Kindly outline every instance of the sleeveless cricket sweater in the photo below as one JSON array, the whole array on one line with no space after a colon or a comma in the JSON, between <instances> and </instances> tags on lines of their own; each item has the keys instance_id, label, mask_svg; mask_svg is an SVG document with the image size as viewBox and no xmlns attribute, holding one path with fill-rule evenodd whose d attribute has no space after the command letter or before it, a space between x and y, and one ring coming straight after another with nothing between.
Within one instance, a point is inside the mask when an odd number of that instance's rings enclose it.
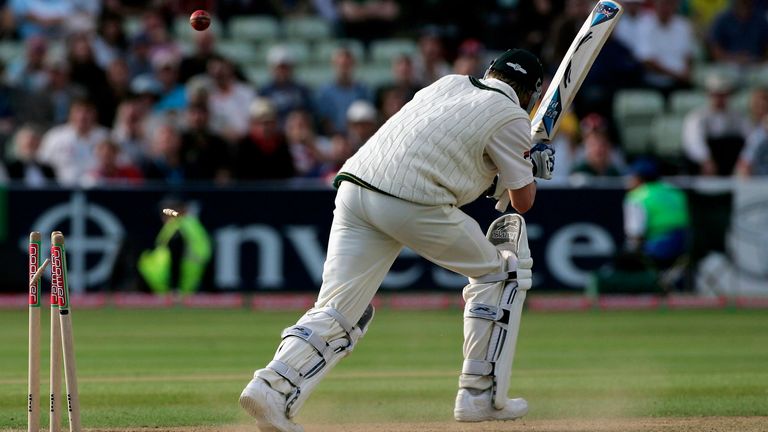
<instances>
[{"instance_id":1,"label":"sleeveless cricket sweater","mask_svg":"<svg viewBox=\"0 0 768 432\"><path fill-rule=\"evenodd\" d=\"M460 75L448 75L418 92L411 101L392 117L342 166L338 180L347 180L411 202L428 205L454 205L461 206L473 201L489 187L498 170L485 154L485 147L491 135L507 123L518 118L528 118L527 112L519 106L513 88L496 79L482 80Z\"/></svg>"}]
</instances>

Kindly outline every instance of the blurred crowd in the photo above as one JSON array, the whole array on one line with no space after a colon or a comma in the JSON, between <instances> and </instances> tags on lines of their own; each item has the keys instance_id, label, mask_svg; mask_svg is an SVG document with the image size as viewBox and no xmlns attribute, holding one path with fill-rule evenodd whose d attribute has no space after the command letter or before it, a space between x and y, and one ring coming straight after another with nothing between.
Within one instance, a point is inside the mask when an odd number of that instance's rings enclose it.
<instances>
[{"instance_id":1,"label":"blurred crowd","mask_svg":"<svg viewBox=\"0 0 768 432\"><path fill-rule=\"evenodd\" d=\"M463 1L328 0L260 1L250 0L188 1L158 0L0 0L0 55L3 59L0 88L0 181L12 179L34 186L53 184L87 187L157 181L175 185L199 181L221 183L294 178L327 178L420 89L448 73L481 76L491 58L506 47L525 47L542 57L550 79L595 2L588 0L479 0L469 11ZM651 154L659 159L664 175L768 175L768 0L624 0L625 14L597 60L557 138L556 178L565 181L586 177L623 175L630 160ZM208 9L215 18L210 30L195 33L186 22L191 10ZM291 23L319 29L298 43L280 31ZM261 34L276 25L275 35L246 40L242 34Z\"/></svg>"}]
</instances>

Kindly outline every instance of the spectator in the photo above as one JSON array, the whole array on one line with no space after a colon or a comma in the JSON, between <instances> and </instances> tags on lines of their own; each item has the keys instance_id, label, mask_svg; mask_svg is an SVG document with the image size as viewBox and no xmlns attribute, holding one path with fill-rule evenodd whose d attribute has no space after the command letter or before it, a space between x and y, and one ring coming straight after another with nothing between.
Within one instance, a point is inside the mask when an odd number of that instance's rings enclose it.
<instances>
[{"instance_id":1,"label":"spectator","mask_svg":"<svg viewBox=\"0 0 768 432\"><path fill-rule=\"evenodd\" d=\"M150 146L149 139L146 132L145 117L146 113L138 99L130 99L123 102L118 106L116 120L111 137L114 143L118 145L120 149L120 153L129 161L136 165L141 164L145 156L150 150Z\"/></svg>"},{"instance_id":2,"label":"spectator","mask_svg":"<svg viewBox=\"0 0 768 432\"><path fill-rule=\"evenodd\" d=\"M101 16L98 23L98 32L93 39L92 45L96 62L102 69L106 69L117 59L123 58L125 56L128 46L127 38L123 30L123 21L122 16L108 13Z\"/></svg>"},{"instance_id":3,"label":"spectator","mask_svg":"<svg viewBox=\"0 0 768 432\"><path fill-rule=\"evenodd\" d=\"M618 176L622 175L624 160L621 154L614 147L611 141L606 120L599 115L594 113L586 116L581 122L581 131L583 139L582 150L578 154L571 170L571 175L592 176Z\"/></svg>"},{"instance_id":4,"label":"spectator","mask_svg":"<svg viewBox=\"0 0 768 432\"><path fill-rule=\"evenodd\" d=\"M191 104L186 111L186 129L181 136L181 154L188 173L189 180L214 180L219 183L225 183L231 179L231 173L229 168L230 160L230 150L226 142L219 136L210 130L210 117L207 104L205 101Z\"/></svg>"},{"instance_id":5,"label":"spectator","mask_svg":"<svg viewBox=\"0 0 768 432\"><path fill-rule=\"evenodd\" d=\"M546 38L544 46L543 57L550 66L550 72L554 75L554 71L561 62L584 21L585 17L589 16L591 10L594 2L587 0L567 0L564 11L555 20L552 24L549 33Z\"/></svg>"},{"instance_id":6,"label":"spectator","mask_svg":"<svg viewBox=\"0 0 768 432\"><path fill-rule=\"evenodd\" d=\"M334 81L318 88L316 106L321 122L323 132L329 136L335 133L342 133L346 131L346 111L355 99L372 100L368 87L354 79L355 61L354 55L349 49L342 47L335 51L332 58L335 74Z\"/></svg>"},{"instance_id":7,"label":"spectator","mask_svg":"<svg viewBox=\"0 0 768 432\"><path fill-rule=\"evenodd\" d=\"M322 177L330 169L329 164L332 143L328 138L318 135L313 126L311 115L305 111L298 110L290 112L286 120L286 138L292 157L297 177Z\"/></svg>"},{"instance_id":8,"label":"spectator","mask_svg":"<svg viewBox=\"0 0 768 432\"><path fill-rule=\"evenodd\" d=\"M701 37L710 31L712 23L716 17L718 15L726 9L732 0L687 0L690 11L689 15L693 21L697 35Z\"/></svg>"},{"instance_id":9,"label":"spectator","mask_svg":"<svg viewBox=\"0 0 768 432\"><path fill-rule=\"evenodd\" d=\"M746 144L739 157L736 168L737 174L742 177L761 176L768 176L768 115L763 117L763 124L752 132L747 139Z\"/></svg>"},{"instance_id":10,"label":"spectator","mask_svg":"<svg viewBox=\"0 0 768 432\"><path fill-rule=\"evenodd\" d=\"M143 177L142 172L130 162L126 162L126 158L120 156L120 147L110 139L106 139L95 146L94 153L94 164L81 181L81 185L88 187L121 184L129 184L134 185L140 183Z\"/></svg>"},{"instance_id":11,"label":"spectator","mask_svg":"<svg viewBox=\"0 0 768 432\"><path fill-rule=\"evenodd\" d=\"M106 71L107 87L104 94L101 99L102 105L98 107L102 114L101 116L108 125L112 125L115 120L115 116L119 105L133 96L131 90L130 74L128 65L123 58L117 58L110 63Z\"/></svg>"},{"instance_id":12,"label":"spectator","mask_svg":"<svg viewBox=\"0 0 768 432\"><path fill-rule=\"evenodd\" d=\"M237 143L232 164L234 177L238 180L284 179L292 177L295 172L292 157L284 135L278 127L276 110L269 100L265 98L257 98L251 103L249 111L250 117L250 126L247 135Z\"/></svg>"},{"instance_id":13,"label":"spectator","mask_svg":"<svg viewBox=\"0 0 768 432\"><path fill-rule=\"evenodd\" d=\"M750 133L755 130L762 128L764 124L765 117L768 116L768 87L757 87L752 90L750 98L749 111L750 116L749 120L750 124Z\"/></svg>"},{"instance_id":14,"label":"spectator","mask_svg":"<svg viewBox=\"0 0 768 432\"><path fill-rule=\"evenodd\" d=\"M453 64L453 73L472 76L479 78L483 77L487 63L485 56L485 49L482 43L475 39L467 39L461 43L458 49L458 54Z\"/></svg>"},{"instance_id":15,"label":"spectator","mask_svg":"<svg viewBox=\"0 0 768 432\"><path fill-rule=\"evenodd\" d=\"M13 88L0 79L0 160L4 152L4 144L8 136L13 130L16 123L17 113L19 112L18 101L19 98L17 90ZM4 66L0 61L0 78L3 74Z\"/></svg>"},{"instance_id":16,"label":"spectator","mask_svg":"<svg viewBox=\"0 0 768 432\"><path fill-rule=\"evenodd\" d=\"M621 3L624 7L624 11L616 26L613 33L616 39L623 45L632 51L632 55L636 57L637 53L633 51L637 46L637 37L641 19L645 14L644 6L645 0L625 0Z\"/></svg>"},{"instance_id":17,"label":"spectator","mask_svg":"<svg viewBox=\"0 0 768 432\"><path fill-rule=\"evenodd\" d=\"M646 66L646 82L649 86L660 90L666 95L675 90L689 87L691 76L691 68L694 46L692 27L689 21L685 18L676 14L679 4L679 0L654 0L654 13L645 14L637 23L636 45L633 49L638 59Z\"/></svg>"},{"instance_id":18,"label":"spectator","mask_svg":"<svg viewBox=\"0 0 768 432\"><path fill-rule=\"evenodd\" d=\"M158 100L153 107L154 113L179 113L185 109L187 105L186 91L184 86L179 83L179 60L175 55L169 52L161 51L154 55L152 61L154 72L153 78L157 80L161 90Z\"/></svg>"},{"instance_id":19,"label":"spectator","mask_svg":"<svg viewBox=\"0 0 768 432\"><path fill-rule=\"evenodd\" d=\"M41 102L37 109L33 107L32 110L38 110L45 112L48 118L37 120L42 124L51 124L58 125L67 121L71 106L74 100L87 96L87 90L79 85L72 83L71 76L71 71L68 63L62 60L52 60L47 63L48 77L48 84L41 96L47 99L44 106Z\"/></svg>"},{"instance_id":20,"label":"spectator","mask_svg":"<svg viewBox=\"0 0 768 432\"><path fill-rule=\"evenodd\" d=\"M393 59L391 68L392 78L392 82L382 86L376 91L375 102L379 109L384 111L385 104L388 105L386 118L388 118L396 112L406 103L411 100L415 93L423 87L416 79L415 76L412 59L407 55L400 55Z\"/></svg>"},{"instance_id":21,"label":"spectator","mask_svg":"<svg viewBox=\"0 0 768 432\"><path fill-rule=\"evenodd\" d=\"M150 46L149 56L152 57L160 52L167 52L180 58L182 54L181 49L171 36L168 30L168 26L160 10L152 9L146 9L142 16L143 32L148 39Z\"/></svg>"},{"instance_id":22,"label":"spectator","mask_svg":"<svg viewBox=\"0 0 768 432\"><path fill-rule=\"evenodd\" d=\"M146 179L150 180L163 182L172 185L180 185L184 183L187 178L187 173L181 157L181 143L179 135L172 125L168 124L161 124L152 136L150 154L146 157L142 166L142 170Z\"/></svg>"},{"instance_id":23,"label":"spectator","mask_svg":"<svg viewBox=\"0 0 768 432\"><path fill-rule=\"evenodd\" d=\"M13 61L9 66L6 73L6 82L11 86L19 90L32 93L41 91L47 84L48 75L45 66L46 55L48 51L48 43L44 37L39 35L31 37L25 41L25 50L24 57Z\"/></svg>"},{"instance_id":24,"label":"spectator","mask_svg":"<svg viewBox=\"0 0 768 432\"><path fill-rule=\"evenodd\" d=\"M341 29L343 37L361 40L366 45L373 40L391 37L393 29L400 14L400 7L396 0L341 0L338 5Z\"/></svg>"},{"instance_id":25,"label":"spectator","mask_svg":"<svg viewBox=\"0 0 768 432\"><path fill-rule=\"evenodd\" d=\"M531 1L518 2L517 19L514 26L520 34L521 43L520 48L525 48L537 55L541 56L544 45L550 36L550 29L557 16L563 8L563 0L535 0ZM507 30L505 27L499 30Z\"/></svg>"},{"instance_id":26,"label":"spectator","mask_svg":"<svg viewBox=\"0 0 768 432\"><path fill-rule=\"evenodd\" d=\"M310 90L305 86L297 82L294 77L294 66L295 62L293 56L287 48L277 45L270 49L267 56L267 60L271 69L272 78L270 82L259 90L259 95L270 99L277 111L280 125L284 125L288 114L295 110L311 111L311 97Z\"/></svg>"},{"instance_id":27,"label":"spectator","mask_svg":"<svg viewBox=\"0 0 768 432\"><path fill-rule=\"evenodd\" d=\"M13 180L23 181L26 186L35 187L43 186L54 181L55 174L53 168L39 160L39 152L41 137L40 131L35 127L28 124L21 127L15 134L13 138L13 159L7 166L8 177Z\"/></svg>"},{"instance_id":28,"label":"spectator","mask_svg":"<svg viewBox=\"0 0 768 432\"><path fill-rule=\"evenodd\" d=\"M67 53L70 66L70 75L72 82L86 89L89 97L94 100L98 109L98 120L103 125L110 125L113 120L114 112L113 108L107 111L103 111L102 108L108 108L111 102L108 96L106 73L99 67L94 58L92 49L89 37L83 33L71 35L67 42L68 53Z\"/></svg>"},{"instance_id":29,"label":"spectator","mask_svg":"<svg viewBox=\"0 0 768 432\"><path fill-rule=\"evenodd\" d=\"M624 204L624 228L629 250L642 252L654 262L661 270L670 267L687 249L689 222L689 215L686 196L682 190L670 184L659 180L658 168L653 160L642 158L632 165L628 191Z\"/></svg>"},{"instance_id":30,"label":"spectator","mask_svg":"<svg viewBox=\"0 0 768 432\"><path fill-rule=\"evenodd\" d=\"M442 77L451 73L451 67L446 60L445 55L441 31L437 28L433 27L427 27L422 31L418 41L418 53L414 60L414 70L417 81L427 85L432 83Z\"/></svg>"},{"instance_id":31,"label":"spectator","mask_svg":"<svg viewBox=\"0 0 768 432\"><path fill-rule=\"evenodd\" d=\"M35 36L50 38L55 38L62 37L67 29L67 25L76 13L75 4L69 0L30 1L20 0L10 0L10 6L15 20L17 24L17 30L22 39L27 39Z\"/></svg>"},{"instance_id":32,"label":"spectator","mask_svg":"<svg viewBox=\"0 0 768 432\"><path fill-rule=\"evenodd\" d=\"M353 153L357 151L377 130L379 126L376 110L373 105L368 102L363 100L359 100L354 102L347 111L347 118L348 128L347 139Z\"/></svg>"},{"instance_id":33,"label":"spectator","mask_svg":"<svg viewBox=\"0 0 768 432\"><path fill-rule=\"evenodd\" d=\"M55 171L57 180L63 185L70 186L77 184L86 171L93 165L94 157L94 149L97 144L107 138L109 134L109 130L97 124L96 117L97 115L95 105L87 99L74 100L70 108L68 123L52 128L43 137L40 152L40 160L51 165Z\"/></svg>"},{"instance_id":34,"label":"spectator","mask_svg":"<svg viewBox=\"0 0 768 432\"><path fill-rule=\"evenodd\" d=\"M253 89L247 84L237 81L232 64L226 59L219 57L213 57L208 64L208 74L211 78L212 84L209 90L209 108L211 113L212 127L213 131L219 134L229 142L235 142L239 140L249 131L249 117L248 110L243 108L250 106L255 96Z\"/></svg>"},{"instance_id":35,"label":"spectator","mask_svg":"<svg viewBox=\"0 0 768 432\"><path fill-rule=\"evenodd\" d=\"M745 137L748 132L749 124L744 115L728 107L728 99L732 91L732 83L725 77L713 74L707 78L706 86L709 93L709 105L695 110L687 114L684 121L682 141L684 153L700 174L712 176L713 175L728 176L732 174L738 156L744 144Z\"/></svg>"},{"instance_id":36,"label":"spectator","mask_svg":"<svg viewBox=\"0 0 768 432\"><path fill-rule=\"evenodd\" d=\"M201 32L194 32L194 51L189 55L183 57L179 66L179 79L181 83L186 83L194 76L206 73L208 61L216 54L215 50L216 42L214 33L211 31L203 31Z\"/></svg>"},{"instance_id":37,"label":"spectator","mask_svg":"<svg viewBox=\"0 0 768 432\"><path fill-rule=\"evenodd\" d=\"M139 34L132 39L129 48L127 60L131 80L142 75L149 74L152 72L152 68L150 56L151 54L151 43L149 38L144 34Z\"/></svg>"},{"instance_id":38,"label":"spectator","mask_svg":"<svg viewBox=\"0 0 768 432\"><path fill-rule=\"evenodd\" d=\"M768 59L768 22L764 14L759 14L753 0L733 0L730 7L717 16L712 25L708 40L713 60L722 63L730 63L742 66L760 63Z\"/></svg>"}]
</instances>

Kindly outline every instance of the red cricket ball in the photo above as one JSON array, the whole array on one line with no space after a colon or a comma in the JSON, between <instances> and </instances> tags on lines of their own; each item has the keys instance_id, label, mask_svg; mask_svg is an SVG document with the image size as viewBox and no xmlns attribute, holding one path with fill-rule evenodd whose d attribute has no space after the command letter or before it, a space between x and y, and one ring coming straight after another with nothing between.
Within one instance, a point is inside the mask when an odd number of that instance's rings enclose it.
<instances>
[{"instance_id":1,"label":"red cricket ball","mask_svg":"<svg viewBox=\"0 0 768 432\"><path fill-rule=\"evenodd\" d=\"M191 14L190 19L190 24L194 29L198 31L202 31L208 28L211 22L211 18L208 12L204 10L196 10Z\"/></svg>"}]
</instances>

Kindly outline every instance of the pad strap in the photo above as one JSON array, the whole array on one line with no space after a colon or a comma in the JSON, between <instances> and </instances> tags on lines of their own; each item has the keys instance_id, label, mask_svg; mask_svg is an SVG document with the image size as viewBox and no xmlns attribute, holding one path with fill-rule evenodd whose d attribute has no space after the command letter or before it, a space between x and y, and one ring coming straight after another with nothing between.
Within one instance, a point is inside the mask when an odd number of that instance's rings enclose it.
<instances>
[{"instance_id":1,"label":"pad strap","mask_svg":"<svg viewBox=\"0 0 768 432\"><path fill-rule=\"evenodd\" d=\"M476 375L484 376L491 375L493 371L493 363L488 361L471 359L467 359L463 361L462 372L463 374Z\"/></svg>"},{"instance_id":2,"label":"pad strap","mask_svg":"<svg viewBox=\"0 0 768 432\"><path fill-rule=\"evenodd\" d=\"M301 380L301 374L293 368L285 363L277 360L272 360L266 367L274 371L280 375L288 381L295 387L297 387Z\"/></svg>"},{"instance_id":3,"label":"pad strap","mask_svg":"<svg viewBox=\"0 0 768 432\"><path fill-rule=\"evenodd\" d=\"M311 329L307 327L298 325L287 328L282 332L281 337L284 339L288 337L297 337L302 339L311 345L323 358L327 360L329 353L328 344L325 339L318 335Z\"/></svg>"},{"instance_id":4,"label":"pad strap","mask_svg":"<svg viewBox=\"0 0 768 432\"><path fill-rule=\"evenodd\" d=\"M468 278L469 282L473 284L492 283L505 281L516 280L517 278L517 271L512 271L510 272L502 272L490 274L482 276L475 278Z\"/></svg>"}]
</instances>

